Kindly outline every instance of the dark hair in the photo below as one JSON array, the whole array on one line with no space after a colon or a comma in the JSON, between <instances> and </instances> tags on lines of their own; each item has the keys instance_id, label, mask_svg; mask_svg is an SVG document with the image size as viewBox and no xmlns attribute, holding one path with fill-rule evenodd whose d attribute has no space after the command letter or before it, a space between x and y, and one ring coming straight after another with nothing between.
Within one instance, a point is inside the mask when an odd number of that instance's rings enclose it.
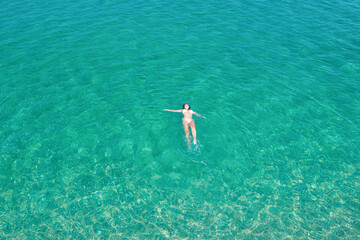
<instances>
[{"instance_id":1,"label":"dark hair","mask_svg":"<svg viewBox=\"0 0 360 240\"><path fill-rule=\"evenodd\" d=\"M185 105L188 105L189 107L189 111L191 108L189 104L183 104L183 109L185 109Z\"/></svg>"}]
</instances>

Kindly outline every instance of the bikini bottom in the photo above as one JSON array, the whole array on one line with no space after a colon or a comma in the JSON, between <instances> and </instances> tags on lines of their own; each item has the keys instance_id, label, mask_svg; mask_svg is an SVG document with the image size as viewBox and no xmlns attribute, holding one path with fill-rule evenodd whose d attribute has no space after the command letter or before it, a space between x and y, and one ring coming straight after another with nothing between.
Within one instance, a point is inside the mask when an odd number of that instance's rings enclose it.
<instances>
[{"instance_id":1,"label":"bikini bottom","mask_svg":"<svg viewBox=\"0 0 360 240\"><path fill-rule=\"evenodd\" d=\"M184 118L187 122L188 124L192 121L194 120L189 118Z\"/></svg>"}]
</instances>

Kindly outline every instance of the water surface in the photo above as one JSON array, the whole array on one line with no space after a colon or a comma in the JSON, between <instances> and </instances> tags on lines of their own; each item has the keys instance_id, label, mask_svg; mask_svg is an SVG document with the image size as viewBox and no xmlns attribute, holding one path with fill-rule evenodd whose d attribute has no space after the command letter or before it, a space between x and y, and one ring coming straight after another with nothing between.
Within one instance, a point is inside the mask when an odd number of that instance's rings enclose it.
<instances>
[{"instance_id":1,"label":"water surface","mask_svg":"<svg viewBox=\"0 0 360 240\"><path fill-rule=\"evenodd\" d=\"M58 239L68 238L135 239L195 238L201 239L358 239L360 235L360 177L359 173L360 101L360 3L356 1L226 1L122 1L103 0L83 1L6 1L0 11L0 87L0 234L1 238ZM188 149L181 124L181 114L164 112L163 108L180 109L185 102L207 119L195 118L199 144Z\"/></svg>"}]
</instances>

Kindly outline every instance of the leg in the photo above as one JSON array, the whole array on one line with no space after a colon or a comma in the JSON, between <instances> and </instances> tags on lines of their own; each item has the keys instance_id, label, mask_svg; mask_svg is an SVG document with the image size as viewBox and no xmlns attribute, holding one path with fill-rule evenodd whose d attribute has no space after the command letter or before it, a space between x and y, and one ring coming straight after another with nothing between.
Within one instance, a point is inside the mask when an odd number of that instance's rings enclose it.
<instances>
[{"instance_id":1,"label":"leg","mask_svg":"<svg viewBox=\"0 0 360 240\"><path fill-rule=\"evenodd\" d=\"M193 119L190 123L191 130L193 137L193 143L196 144L197 144L196 136L196 132L195 123Z\"/></svg>"},{"instance_id":2,"label":"leg","mask_svg":"<svg viewBox=\"0 0 360 240\"><path fill-rule=\"evenodd\" d=\"M183 119L182 121L186 137L188 144L189 146L190 140L190 136L188 122L187 124L186 120Z\"/></svg>"}]
</instances>

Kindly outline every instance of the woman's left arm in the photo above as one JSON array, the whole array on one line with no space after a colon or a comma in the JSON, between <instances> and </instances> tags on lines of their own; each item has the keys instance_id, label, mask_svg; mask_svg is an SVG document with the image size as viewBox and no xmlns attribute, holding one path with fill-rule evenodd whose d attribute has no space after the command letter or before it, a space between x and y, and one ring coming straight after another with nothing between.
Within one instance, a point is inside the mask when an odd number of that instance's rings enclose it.
<instances>
[{"instance_id":1,"label":"woman's left arm","mask_svg":"<svg viewBox=\"0 0 360 240\"><path fill-rule=\"evenodd\" d=\"M199 117L205 118L207 118L203 116L193 111L193 115L194 114Z\"/></svg>"}]
</instances>

